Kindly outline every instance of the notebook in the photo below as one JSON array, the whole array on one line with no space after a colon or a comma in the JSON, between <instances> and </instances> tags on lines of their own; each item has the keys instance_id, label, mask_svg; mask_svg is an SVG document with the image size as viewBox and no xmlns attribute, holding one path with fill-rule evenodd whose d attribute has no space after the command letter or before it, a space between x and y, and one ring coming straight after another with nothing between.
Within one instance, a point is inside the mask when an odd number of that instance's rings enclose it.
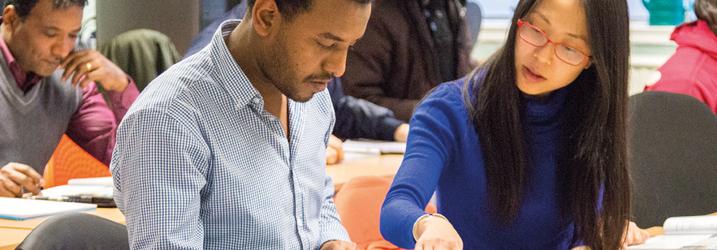
<instances>
[{"instance_id":1,"label":"notebook","mask_svg":"<svg viewBox=\"0 0 717 250\"><path fill-rule=\"evenodd\" d=\"M86 178L70 179L67 185L58 186L42 190L41 195L30 197L33 199L59 201L77 202L86 203L92 203L96 204L100 207L116 207L113 198L113 186L112 177L101 177L99 178Z\"/></svg>"},{"instance_id":2,"label":"notebook","mask_svg":"<svg viewBox=\"0 0 717 250\"><path fill-rule=\"evenodd\" d=\"M696 216L674 217L669 218L663 223L664 234L650 238L643 244L629 247L630 250L649 250L676 249L717 249L717 216Z\"/></svg>"},{"instance_id":3,"label":"notebook","mask_svg":"<svg viewBox=\"0 0 717 250\"><path fill-rule=\"evenodd\" d=\"M18 220L22 220L46 216L67 212L73 212L95 210L97 206L96 204L92 204L68 202L62 202L14 198L6 198L0 197L0 218L5 219Z\"/></svg>"}]
</instances>

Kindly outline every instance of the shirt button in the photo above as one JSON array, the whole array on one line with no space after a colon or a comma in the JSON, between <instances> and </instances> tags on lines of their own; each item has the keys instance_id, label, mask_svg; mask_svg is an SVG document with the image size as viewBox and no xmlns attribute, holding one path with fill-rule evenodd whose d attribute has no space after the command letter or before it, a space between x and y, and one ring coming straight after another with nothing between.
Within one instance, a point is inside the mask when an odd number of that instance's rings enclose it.
<instances>
[{"instance_id":1,"label":"shirt button","mask_svg":"<svg viewBox=\"0 0 717 250\"><path fill-rule=\"evenodd\" d=\"M260 99L258 97L254 97L252 100L253 103L255 104L259 104L260 103Z\"/></svg>"}]
</instances>

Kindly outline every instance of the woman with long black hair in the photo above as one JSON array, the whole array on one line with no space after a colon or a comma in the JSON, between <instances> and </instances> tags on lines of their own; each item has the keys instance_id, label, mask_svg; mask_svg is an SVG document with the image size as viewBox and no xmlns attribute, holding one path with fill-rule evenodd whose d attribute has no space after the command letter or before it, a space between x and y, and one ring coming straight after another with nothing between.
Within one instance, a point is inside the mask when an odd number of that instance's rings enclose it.
<instances>
[{"instance_id":1,"label":"woman with long black hair","mask_svg":"<svg viewBox=\"0 0 717 250\"><path fill-rule=\"evenodd\" d=\"M442 84L432 91L417 108L412 119L406 154L381 210L381 231L386 239L403 248L430 249L566 249L578 246L588 246L594 249L617 249L622 247L630 212L630 181L627 164L626 123L629 41L629 24L627 4L625 0L523 0L518 3L505 45L482 66L463 79ZM439 214L425 214L422 209L429 201L435 190Z\"/></svg>"}]
</instances>

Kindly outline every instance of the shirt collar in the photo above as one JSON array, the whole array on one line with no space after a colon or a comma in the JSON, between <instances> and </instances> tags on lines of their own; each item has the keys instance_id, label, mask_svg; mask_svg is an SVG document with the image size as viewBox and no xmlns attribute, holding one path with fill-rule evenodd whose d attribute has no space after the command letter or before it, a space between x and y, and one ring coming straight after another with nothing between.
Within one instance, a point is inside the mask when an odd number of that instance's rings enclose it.
<instances>
[{"instance_id":1,"label":"shirt collar","mask_svg":"<svg viewBox=\"0 0 717 250\"><path fill-rule=\"evenodd\" d=\"M25 92L32 88L36 84L43 78L32 72L27 72L22 69L12 54L4 39L0 38L0 51L5 59L9 68L18 87Z\"/></svg>"},{"instance_id":2,"label":"shirt collar","mask_svg":"<svg viewBox=\"0 0 717 250\"><path fill-rule=\"evenodd\" d=\"M241 20L235 19L225 21L221 24L215 33L209 46L209 51L212 62L216 70L217 82L221 84L233 100L235 104L235 108L241 108L248 105L256 105L263 106L263 99L259 92L254 87L246 75L231 54L225 42L224 38L230 34L235 27L241 23Z\"/></svg>"}]
</instances>

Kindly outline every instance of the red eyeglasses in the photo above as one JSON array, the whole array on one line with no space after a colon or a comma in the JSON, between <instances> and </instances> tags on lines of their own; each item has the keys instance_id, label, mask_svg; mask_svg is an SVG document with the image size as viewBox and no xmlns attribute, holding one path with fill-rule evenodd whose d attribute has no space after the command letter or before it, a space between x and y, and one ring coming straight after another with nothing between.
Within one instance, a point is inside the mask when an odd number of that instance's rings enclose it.
<instances>
[{"instance_id":1,"label":"red eyeglasses","mask_svg":"<svg viewBox=\"0 0 717 250\"><path fill-rule=\"evenodd\" d=\"M574 66L578 66L585 60L591 57L576 49L553 41L552 41L543 30L519 18L517 22L518 28L518 34L521 39L531 45L537 47L542 47L552 42L555 46L555 53L557 57L566 63Z\"/></svg>"}]
</instances>

